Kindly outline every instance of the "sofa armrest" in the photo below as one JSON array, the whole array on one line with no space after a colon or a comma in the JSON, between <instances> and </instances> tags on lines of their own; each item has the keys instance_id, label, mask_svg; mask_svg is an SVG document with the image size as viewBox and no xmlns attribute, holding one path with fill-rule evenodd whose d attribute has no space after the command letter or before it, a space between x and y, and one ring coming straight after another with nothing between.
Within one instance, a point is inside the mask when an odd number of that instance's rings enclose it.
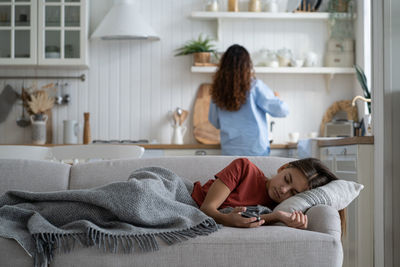
<instances>
[{"instance_id":1,"label":"sofa armrest","mask_svg":"<svg viewBox=\"0 0 400 267\"><path fill-rule=\"evenodd\" d=\"M317 205L310 208L306 213L308 220L308 230L313 231L324 233L331 235L335 237L340 240L341 236L341 222L339 214L337 210L329 206L325 205Z\"/></svg>"}]
</instances>

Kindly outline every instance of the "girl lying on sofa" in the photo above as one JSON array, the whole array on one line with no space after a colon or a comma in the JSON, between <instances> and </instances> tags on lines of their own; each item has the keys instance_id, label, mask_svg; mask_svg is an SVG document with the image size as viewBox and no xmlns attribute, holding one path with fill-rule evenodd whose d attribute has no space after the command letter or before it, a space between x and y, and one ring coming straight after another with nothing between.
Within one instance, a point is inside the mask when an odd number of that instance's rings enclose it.
<instances>
[{"instance_id":1,"label":"girl lying on sofa","mask_svg":"<svg viewBox=\"0 0 400 267\"><path fill-rule=\"evenodd\" d=\"M270 213L261 215L259 219L256 217L247 218L242 216L242 213L246 211L246 206L252 206L261 205L273 209L280 203L288 198L301 192L328 184L331 180L339 180L319 159L310 158L293 161L280 167L277 174L272 177L266 177L258 167L246 158L240 158L233 161L221 171L215 175L215 179L210 180L202 186L199 182L195 182L192 196L202 211L212 218L217 222L226 226L237 227L256 227L281 222L290 227L302 229L306 229L308 221L307 216L300 211L295 211L291 213L280 211L274 211ZM344 210L340 210L339 212L342 223L342 229L345 224ZM227 207L235 207L230 213L223 213L219 210Z\"/></svg>"}]
</instances>

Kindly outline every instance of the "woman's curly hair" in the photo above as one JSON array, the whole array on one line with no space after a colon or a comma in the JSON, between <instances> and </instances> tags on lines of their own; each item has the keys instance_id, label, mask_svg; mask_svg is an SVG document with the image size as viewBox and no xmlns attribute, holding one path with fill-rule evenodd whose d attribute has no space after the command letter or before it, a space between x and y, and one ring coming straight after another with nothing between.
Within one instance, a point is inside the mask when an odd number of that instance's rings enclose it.
<instances>
[{"instance_id":1,"label":"woman's curly hair","mask_svg":"<svg viewBox=\"0 0 400 267\"><path fill-rule=\"evenodd\" d=\"M237 111L246 101L247 93L251 88L251 82L253 75L253 65L248 51L242 46L236 44L229 47L222 57L219 68L214 76L213 83L211 90L211 97L218 107L224 110L231 111Z\"/></svg>"}]
</instances>

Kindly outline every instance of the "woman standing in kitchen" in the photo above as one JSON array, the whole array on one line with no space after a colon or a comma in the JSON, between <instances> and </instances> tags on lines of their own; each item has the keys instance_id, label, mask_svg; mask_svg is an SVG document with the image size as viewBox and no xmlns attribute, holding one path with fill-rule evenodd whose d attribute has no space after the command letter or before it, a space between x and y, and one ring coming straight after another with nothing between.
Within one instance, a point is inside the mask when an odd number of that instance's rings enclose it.
<instances>
[{"instance_id":1,"label":"woman standing in kitchen","mask_svg":"<svg viewBox=\"0 0 400 267\"><path fill-rule=\"evenodd\" d=\"M242 46L235 44L228 48L222 57L219 68L215 75L211 91L211 99L209 111L209 120L220 132L222 155L258 156L268 156L270 152L266 114L267 113L274 117L286 117L288 114L288 108L286 104L278 98L278 94L273 92L269 87L260 80L255 78L251 59L247 50Z\"/></svg>"}]
</instances>

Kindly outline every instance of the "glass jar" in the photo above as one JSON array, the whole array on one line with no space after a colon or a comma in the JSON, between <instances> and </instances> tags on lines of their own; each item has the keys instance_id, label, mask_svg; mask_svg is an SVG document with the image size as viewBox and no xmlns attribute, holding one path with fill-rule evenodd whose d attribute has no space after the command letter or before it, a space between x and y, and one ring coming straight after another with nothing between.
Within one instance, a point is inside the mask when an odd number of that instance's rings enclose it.
<instances>
[{"instance_id":1,"label":"glass jar","mask_svg":"<svg viewBox=\"0 0 400 267\"><path fill-rule=\"evenodd\" d=\"M228 11L233 12L238 12L239 10L239 1L237 0L228 0Z\"/></svg>"},{"instance_id":2,"label":"glass jar","mask_svg":"<svg viewBox=\"0 0 400 267\"><path fill-rule=\"evenodd\" d=\"M206 11L211 12L218 12L219 10L219 4L218 0L207 0L206 3L205 7Z\"/></svg>"},{"instance_id":3,"label":"glass jar","mask_svg":"<svg viewBox=\"0 0 400 267\"><path fill-rule=\"evenodd\" d=\"M261 12L261 0L250 0L249 3L249 12Z\"/></svg>"}]
</instances>

